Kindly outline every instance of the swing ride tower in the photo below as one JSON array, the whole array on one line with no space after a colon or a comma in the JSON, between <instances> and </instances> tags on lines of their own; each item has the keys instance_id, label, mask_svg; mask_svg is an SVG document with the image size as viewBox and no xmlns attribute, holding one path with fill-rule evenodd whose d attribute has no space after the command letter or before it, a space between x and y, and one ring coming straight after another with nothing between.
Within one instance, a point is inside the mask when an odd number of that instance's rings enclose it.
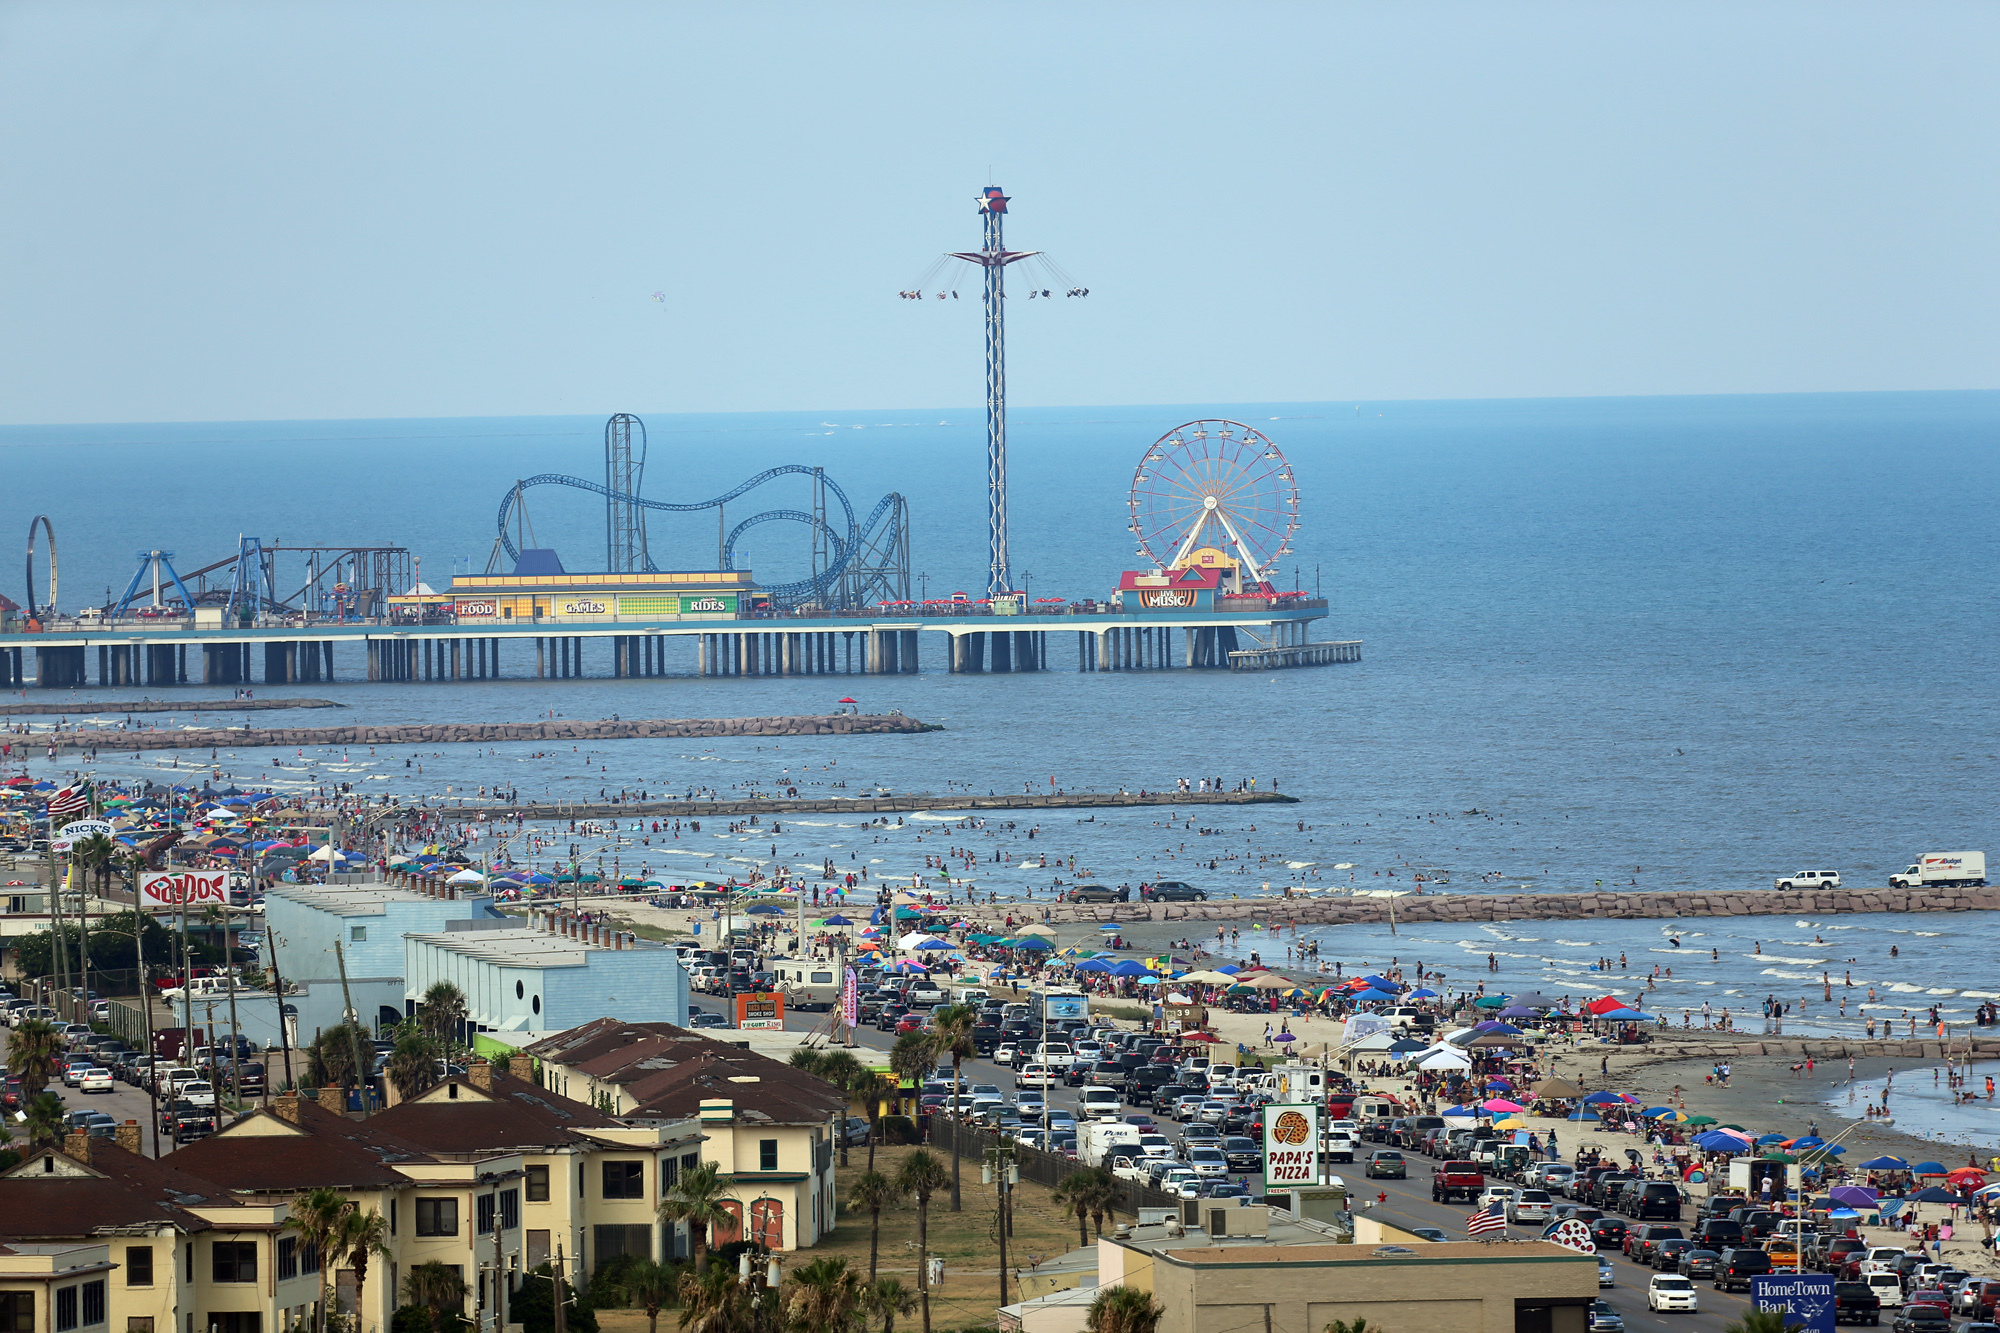
<instances>
[{"instance_id":1,"label":"swing ride tower","mask_svg":"<svg viewBox=\"0 0 2000 1333\"><path fill-rule=\"evenodd\" d=\"M987 595L994 598L1013 591L1008 552L1005 373L1005 269L1009 265L1032 257L1039 252L1010 252L1004 247L1003 226L1008 200L1000 187L988 185L979 200L979 210L983 223L983 245L978 252L954 252L951 257L977 265L983 270L983 292L986 339L986 407L989 502L989 567Z\"/></svg>"}]
</instances>

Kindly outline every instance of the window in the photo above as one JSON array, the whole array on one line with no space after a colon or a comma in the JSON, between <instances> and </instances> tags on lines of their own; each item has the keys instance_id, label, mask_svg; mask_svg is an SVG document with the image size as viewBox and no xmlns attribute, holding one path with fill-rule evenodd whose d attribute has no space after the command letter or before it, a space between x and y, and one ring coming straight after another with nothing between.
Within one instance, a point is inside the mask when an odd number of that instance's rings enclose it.
<instances>
[{"instance_id":1,"label":"window","mask_svg":"<svg viewBox=\"0 0 2000 1333\"><path fill-rule=\"evenodd\" d=\"M102 1278L81 1284L82 1324L87 1327L105 1323L107 1318L106 1283Z\"/></svg>"},{"instance_id":2,"label":"window","mask_svg":"<svg viewBox=\"0 0 2000 1333\"><path fill-rule=\"evenodd\" d=\"M680 1159L680 1167L682 1171L692 1171L700 1165L699 1151L685 1154Z\"/></svg>"},{"instance_id":3,"label":"window","mask_svg":"<svg viewBox=\"0 0 2000 1333\"><path fill-rule=\"evenodd\" d=\"M207 1326L209 1333L261 1333L261 1312L217 1312L209 1314Z\"/></svg>"},{"instance_id":4,"label":"window","mask_svg":"<svg viewBox=\"0 0 2000 1333\"><path fill-rule=\"evenodd\" d=\"M550 1197L550 1168L546 1165L529 1165L525 1171L525 1182L526 1200L534 1202L547 1202Z\"/></svg>"},{"instance_id":5,"label":"window","mask_svg":"<svg viewBox=\"0 0 2000 1333\"><path fill-rule=\"evenodd\" d=\"M298 1254L298 1243L296 1238L287 1236L277 1239L275 1255L276 1275L279 1280L285 1280L297 1277L299 1273Z\"/></svg>"},{"instance_id":6,"label":"window","mask_svg":"<svg viewBox=\"0 0 2000 1333\"><path fill-rule=\"evenodd\" d=\"M35 1314L35 1298L33 1292L0 1292L0 1333L37 1333Z\"/></svg>"},{"instance_id":7,"label":"window","mask_svg":"<svg viewBox=\"0 0 2000 1333\"><path fill-rule=\"evenodd\" d=\"M367 941L367 927L363 925L350 926L350 942L358 943Z\"/></svg>"},{"instance_id":8,"label":"window","mask_svg":"<svg viewBox=\"0 0 2000 1333\"><path fill-rule=\"evenodd\" d=\"M392 1197L389 1201L389 1229L392 1236L397 1234L398 1224L398 1200Z\"/></svg>"},{"instance_id":9,"label":"window","mask_svg":"<svg viewBox=\"0 0 2000 1333\"><path fill-rule=\"evenodd\" d=\"M665 1157L660 1160L661 1180L661 1186L663 1190L670 1189L678 1183L680 1172L679 1160L672 1157Z\"/></svg>"},{"instance_id":10,"label":"window","mask_svg":"<svg viewBox=\"0 0 2000 1333\"><path fill-rule=\"evenodd\" d=\"M651 1251L653 1226L649 1225L598 1225L593 1228L596 1253L592 1257L594 1265L600 1266L609 1260L625 1255L641 1258L652 1258Z\"/></svg>"},{"instance_id":11,"label":"window","mask_svg":"<svg viewBox=\"0 0 2000 1333\"><path fill-rule=\"evenodd\" d=\"M195 1280L195 1273L196 1263L194 1242L190 1241L185 1251L184 1274L184 1280L191 1285Z\"/></svg>"},{"instance_id":12,"label":"window","mask_svg":"<svg viewBox=\"0 0 2000 1333\"><path fill-rule=\"evenodd\" d=\"M608 1199L643 1199L643 1163L636 1161L608 1161L603 1164L603 1198Z\"/></svg>"},{"instance_id":13,"label":"window","mask_svg":"<svg viewBox=\"0 0 2000 1333\"><path fill-rule=\"evenodd\" d=\"M499 1196L500 1226L503 1231L517 1229L520 1224L520 1204L519 1191L512 1189L501 1191Z\"/></svg>"},{"instance_id":14,"label":"window","mask_svg":"<svg viewBox=\"0 0 2000 1333\"><path fill-rule=\"evenodd\" d=\"M135 1245L126 1247L124 1268L126 1285L130 1287L147 1287L153 1285L153 1248L148 1245Z\"/></svg>"},{"instance_id":15,"label":"window","mask_svg":"<svg viewBox=\"0 0 2000 1333\"><path fill-rule=\"evenodd\" d=\"M212 1280L218 1283L251 1283L256 1281L257 1247L255 1242L233 1242L217 1241L212 1244Z\"/></svg>"},{"instance_id":16,"label":"window","mask_svg":"<svg viewBox=\"0 0 2000 1333\"><path fill-rule=\"evenodd\" d=\"M416 1234L420 1237L453 1236L458 1235L458 1211L456 1198L418 1198L415 1202Z\"/></svg>"},{"instance_id":17,"label":"window","mask_svg":"<svg viewBox=\"0 0 2000 1333\"><path fill-rule=\"evenodd\" d=\"M475 1233L480 1236L490 1235L495 1231L496 1207L495 1195L489 1194L475 1196Z\"/></svg>"},{"instance_id":18,"label":"window","mask_svg":"<svg viewBox=\"0 0 2000 1333\"><path fill-rule=\"evenodd\" d=\"M56 1289L54 1296L54 1327L59 1333L77 1328L79 1323L79 1311L78 1288L73 1286Z\"/></svg>"},{"instance_id":19,"label":"window","mask_svg":"<svg viewBox=\"0 0 2000 1333\"><path fill-rule=\"evenodd\" d=\"M760 1158L759 1170L763 1172L774 1172L778 1170L778 1141L773 1139L760 1140L759 1150Z\"/></svg>"}]
</instances>

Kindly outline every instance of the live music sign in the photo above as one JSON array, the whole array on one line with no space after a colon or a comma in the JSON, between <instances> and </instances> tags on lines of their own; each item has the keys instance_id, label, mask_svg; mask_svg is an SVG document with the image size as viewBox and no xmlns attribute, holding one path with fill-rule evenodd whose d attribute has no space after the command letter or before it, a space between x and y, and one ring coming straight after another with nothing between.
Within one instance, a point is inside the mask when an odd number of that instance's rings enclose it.
<instances>
[{"instance_id":1,"label":"live music sign","mask_svg":"<svg viewBox=\"0 0 2000 1333\"><path fill-rule=\"evenodd\" d=\"M228 899L228 871L207 871L141 872L137 897L141 908L152 911L179 910L185 906L227 905Z\"/></svg>"}]
</instances>

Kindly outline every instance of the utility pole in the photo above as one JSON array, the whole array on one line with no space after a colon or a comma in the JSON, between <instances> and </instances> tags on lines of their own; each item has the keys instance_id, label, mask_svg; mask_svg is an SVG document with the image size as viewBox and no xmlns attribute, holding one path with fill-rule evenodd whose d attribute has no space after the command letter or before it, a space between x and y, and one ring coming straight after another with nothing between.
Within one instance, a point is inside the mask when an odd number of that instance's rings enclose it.
<instances>
[{"instance_id":1,"label":"utility pole","mask_svg":"<svg viewBox=\"0 0 2000 1333\"><path fill-rule=\"evenodd\" d=\"M562 1245L558 1241L551 1279L554 1333L566 1333L565 1260Z\"/></svg>"},{"instance_id":2,"label":"utility pole","mask_svg":"<svg viewBox=\"0 0 2000 1333\"><path fill-rule=\"evenodd\" d=\"M273 931L270 936L271 948L271 971L278 1009L278 1029L283 1065L282 1076L288 1089L292 1082L291 1051L285 1012L284 985L278 961L279 951L285 941ZM266 1077L265 1082L264 1105L268 1108L272 1078Z\"/></svg>"},{"instance_id":3,"label":"utility pole","mask_svg":"<svg viewBox=\"0 0 2000 1333\"><path fill-rule=\"evenodd\" d=\"M369 1112L369 1094L372 1070L363 1053L359 1016L352 1003L342 943L337 938L334 948L342 986L344 1013L346 1014L356 1062L356 1080L360 1094L362 1117L367 1120Z\"/></svg>"}]
</instances>

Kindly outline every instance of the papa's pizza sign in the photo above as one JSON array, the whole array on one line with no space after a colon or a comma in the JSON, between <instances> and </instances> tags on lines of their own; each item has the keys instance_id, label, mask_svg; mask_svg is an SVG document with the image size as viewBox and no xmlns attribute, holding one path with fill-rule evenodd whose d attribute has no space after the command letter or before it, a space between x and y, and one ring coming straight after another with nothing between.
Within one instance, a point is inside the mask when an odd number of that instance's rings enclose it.
<instances>
[{"instance_id":1,"label":"papa's pizza sign","mask_svg":"<svg viewBox=\"0 0 2000 1333\"><path fill-rule=\"evenodd\" d=\"M1318 1184L1319 1105L1308 1104L1275 1104L1264 1107L1264 1179L1267 1193L1274 1188Z\"/></svg>"}]
</instances>

